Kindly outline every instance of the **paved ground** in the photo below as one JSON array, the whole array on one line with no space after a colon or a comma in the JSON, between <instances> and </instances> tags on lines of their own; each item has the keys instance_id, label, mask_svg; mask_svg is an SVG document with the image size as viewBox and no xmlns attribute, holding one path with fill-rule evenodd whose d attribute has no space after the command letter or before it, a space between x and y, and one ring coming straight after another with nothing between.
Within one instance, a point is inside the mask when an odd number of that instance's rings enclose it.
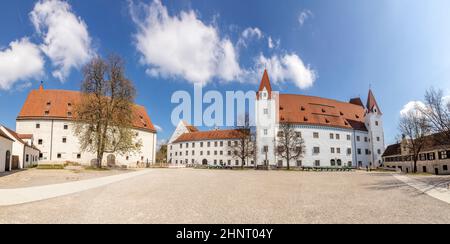
<instances>
[{"instance_id":1,"label":"paved ground","mask_svg":"<svg viewBox=\"0 0 450 244\"><path fill-rule=\"evenodd\" d=\"M338 172L230 171L197 170L191 169L154 169L152 173L87 191L34 203L8 207L0 207L0 223L450 223L450 205L424 194L394 178L391 173Z\"/></svg>"},{"instance_id":2,"label":"paved ground","mask_svg":"<svg viewBox=\"0 0 450 244\"><path fill-rule=\"evenodd\" d=\"M21 171L17 171L2 173L0 173L0 189L7 189L23 187L39 186L44 185L62 183L71 182L101 177L114 175L131 172L130 170L105 170L101 171L91 170L86 170L79 168L75 167L71 170L53 170L31 169Z\"/></svg>"}]
</instances>

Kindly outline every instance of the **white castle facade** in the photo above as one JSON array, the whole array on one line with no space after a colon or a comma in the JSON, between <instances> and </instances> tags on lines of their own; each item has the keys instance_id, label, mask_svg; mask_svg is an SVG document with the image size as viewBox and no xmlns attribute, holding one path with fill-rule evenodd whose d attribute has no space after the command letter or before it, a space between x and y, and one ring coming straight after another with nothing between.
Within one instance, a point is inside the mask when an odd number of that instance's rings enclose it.
<instances>
[{"instance_id":1,"label":"white castle facade","mask_svg":"<svg viewBox=\"0 0 450 244\"><path fill-rule=\"evenodd\" d=\"M304 140L305 152L302 158L294 162L290 162L290 167L367 167L376 168L382 165L382 156L385 150L382 114L373 94L370 90L365 107L359 98L353 98L348 103L324 98L308 96L276 93L272 91L268 73L265 70L257 96L255 105L256 131L256 141L257 146L254 157L242 162L234 157L228 145L236 141L231 130L223 130L201 131L183 122L179 124L169 141L167 160L171 165L212 165L239 166L243 164L248 167L268 165L275 167L286 167L288 162L277 156L276 151L280 123L292 123L299 135Z\"/></svg>"},{"instance_id":2,"label":"white castle facade","mask_svg":"<svg viewBox=\"0 0 450 244\"><path fill-rule=\"evenodd\" d=\"M74 134L73 130L74 126L74 120L72 112L74 106L80 98L80 93L75 91L55 90L44 90L42 84L39 89L31 91L20 112L16 122L16 131L20 134L28 134L33 136L34 142L34 146L39 149L39 159L41 164L52 163L62 163L69 162L78 163L84 165L90 165L97 156L91 152L81 151L78 139ZM122 155L115 153L105 153L104 159L102 165L106 166L129 167L142 167L155 162L157 138L156 131L144 107L136 105L134 105L133 110L134 116L133 129L142 145L140 152Z\"/></svg>"}]
</instances>

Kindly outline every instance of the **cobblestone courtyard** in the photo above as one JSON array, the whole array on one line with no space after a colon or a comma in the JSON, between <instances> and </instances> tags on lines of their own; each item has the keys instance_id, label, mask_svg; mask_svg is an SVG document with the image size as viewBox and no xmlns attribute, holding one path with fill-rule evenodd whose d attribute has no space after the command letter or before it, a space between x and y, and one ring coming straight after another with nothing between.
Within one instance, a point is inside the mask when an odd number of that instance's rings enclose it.
<instances>
[{"instance_id":1,"label":"cobblestone courtyard","mask_svg":"<svg viewBox=\"0 0 450 244\"><path fill-rule=\"evenodd\" d=\"M43 201L14 206L0 207L0 223L450 223L450 204L435 199L414 189L395 179L391 173L343 172L329 172L241 171L202 170L188 169L151 169L149 173L119 182L82 192ZM446 179L441 177L440 183Z\"/></svg>"}]
</instances>

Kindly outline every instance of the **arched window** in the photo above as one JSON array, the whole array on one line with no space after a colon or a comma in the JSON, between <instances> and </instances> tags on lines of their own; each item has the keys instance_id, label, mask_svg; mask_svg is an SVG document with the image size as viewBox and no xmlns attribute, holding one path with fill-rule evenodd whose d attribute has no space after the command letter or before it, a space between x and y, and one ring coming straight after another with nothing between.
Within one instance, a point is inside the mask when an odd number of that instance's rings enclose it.
<instances>
[{"instance_id":1,"label":"arched window","mask_svg":"<svg viewBox=\"0 0 450 244\"><path fill-rule=\"evenodd\" d=\"M342 162L339 158L337 161L337 164L339 167L342 166Z\"/></svg>"},{"instance_id":2,"label":"arched window","mask_svg":"<svg viewBox=\"0 0 450 244\"><path fill-rule=\"evenodd\" d=\"M330 162L331 166L335 166L336 164L335 160L333 159L332 158Z\"/></svg>"}]
</instances>

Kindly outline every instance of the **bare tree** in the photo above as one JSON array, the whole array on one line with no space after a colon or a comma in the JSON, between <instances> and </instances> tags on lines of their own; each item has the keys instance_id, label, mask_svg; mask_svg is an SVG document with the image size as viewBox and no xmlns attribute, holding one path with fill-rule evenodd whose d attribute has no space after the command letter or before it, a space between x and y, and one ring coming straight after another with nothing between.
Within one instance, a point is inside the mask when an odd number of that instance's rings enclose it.
<instances>
[{"instance_id":1,"label":"bare tree","mask_svg":"<svg viewBox=\"0 0 450 244\"><path fill-rule=\"evenodd\" d=\"M305 152L305 148L304 141L301 136L300 132L296 132L295 129L294 124L287 122L285 123L280 123L278 132L277 137L277 147L276 154L287 161L287 169L290 170L290 164L291 160L298 160L304 157Z\"/></svg>"},{"instance_id":2,"label":"bare tree","mask_svg":"<svg viewBox=\"0 0 450 244\"><path fill-rule=\"evenodd\" d=\"M402 136L402 145L407 152L412 158L413 162L413 172L416 173L417 171L417 163L419 156L427 142L426 143L427 137L430 133L431 129L429 125L425 116L418 110L413 110L402 116L400 120L399 126L399 130Z\"/></svg>"},{"instance_id":3,"label":"bare tree","mask_svg":"<svg viewBox=\"0 0 450 244\"><path fill-rule=\"evenodd\" d=\"M241 168L244 168L244 164L249 165L248 159L254 159L255 153L255 146L256 144L255 139L255 135L252 127L250 123L249 115L247 113L244 118L244 122L242 126L238 126L234 129L232 138L235 138L235 141L228 145L228 150L232 151L232 156L233 158L241 161Z\"/></svg>"},{"instance_id":4,"label":"bare tree","mask_svg":"<svg viewBox=\"0 0 450 244\"><path fill-rule=\"evenodd\" d=\"M425 107L418 107L417 109L424 115L431 127L432 132L436 134L435 139L442 145L450 145L450 100L446 101L444 98L442 90L438 90L431 88L426 92L425 97Z\"/></svg>"},{"instance_id":5,"label":"bare tree","mask_svg":"<svg viewBox=\"0 0 450 244\"><path fill-rule=\"evenodd\" d=\"M132 129L134 116L133 109L133 103L135 95L135 88L131 81L125 77L124 65L122 59L112 54L107 60L97 57L84 67L84 78L81 87L81 97L79 102L75 107L76 123L74 129L74 134L78 137L80 144L82 150L96 153L96 166L100 168L104 153L115 153L124 154L132 152L136 152L140 150L142 143L136 140L137 135Z\"/></svg>"}]
</instances>

